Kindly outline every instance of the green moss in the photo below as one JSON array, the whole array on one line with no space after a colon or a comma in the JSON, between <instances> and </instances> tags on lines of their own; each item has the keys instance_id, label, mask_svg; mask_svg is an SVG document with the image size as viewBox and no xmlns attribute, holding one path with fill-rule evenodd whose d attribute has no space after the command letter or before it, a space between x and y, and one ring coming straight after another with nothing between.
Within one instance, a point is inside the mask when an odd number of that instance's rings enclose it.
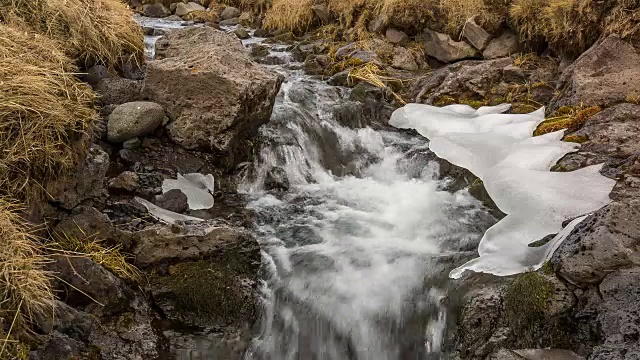
<instances>
[{"instance_id":1,"label":"green moss","mask_svg":"<svg viewBox=\"0 0 640 360\"><path fill-rule=\"evenodd\" d=\"M102 349L98 346L91 344L90 343L87 347L87 359L90 360L102 360L101 351Z\"/></svg>"},{"instance_id":2,"label":"green moss","mask_svg":"<svg viewBox=\"0 0 640 360\"><path fill-rule=\"evenodd\" d=\"M255 311L255 305L252 298L247 298L242 289L241 280L238 275L237 269L231 269L209 261L198 261L200 262L181 263L170 267L170 276L157 279L170 289L173 295L176 307L179 311L191 313L199 317L216 322L233 323L251 317ZM235 262L229 260L229 265Z\"/></svg>"},{"instance_id":3,"label":"green moss","mask_svg":"<svg viewBox=\"0 0 640 360\"><path fill-rule=\"evenodd\" d=\"M548 261L544 263L540 270L541 270L543 274L547 275L551 275L555 274L555 273L552 262L550 261Z\"/></svg>"},{"instance_id":4,"label":"green moss","mask_svg":"<svg viewBox=\"0 0 640 360\"><path fill-rule=\"evenodd\" d=\"M525 114L530 113L538 109L537 108L537 107L533 105L525 103L517 103L519 104L515 104L512 108L512 113L519 114Z\"/></svg>"},{"instance_id":5,"label":"green moss","mask_svg":"<svg viewBox=\"0 0 640 360\"><path fill-rule=\"evenodd\" d=\"M433 103L434 106L445 106L455 104L457 103L456 99L450 96L446 95L439 96Z\"/></svg>"},{"instance_id":6,"label":"green moss","mask_svg":"<svg viewBox=\"0 0 640 360\"><path fill-rule=\"evenodd\" d=\"M475 100L471 99L461 98L459 101L460 104L462 104L470 106L476 109L480 107L485 106L488 104L488 100Z\"/></svg>"},{"instance_id":7,"label":"green moss","mask_svg":"<svg viewBox=\"0 0 640 360\"><path fill-rule=\"evenodd\" d=\"M588 139L586 136L570 134L571 135L566 135L563 139L563 141L567 142L582 143L586 142Z\"/></svg>"},{"instance_id":8,"label":"green moss","mask_svg":"<svg viewBox=\"0 0 640 360\"><path fill-rule=\"evenodd\" d=\"M541 333L544 329L546 325L545 316L545 312L548 307L554 291L554 285L542 275L536 272L528 272L517 276L507 288L505 292L504 300L505 312L507 321L513 332L519 338L521 346L534 346Z\"/></svg>"}]
</instances>

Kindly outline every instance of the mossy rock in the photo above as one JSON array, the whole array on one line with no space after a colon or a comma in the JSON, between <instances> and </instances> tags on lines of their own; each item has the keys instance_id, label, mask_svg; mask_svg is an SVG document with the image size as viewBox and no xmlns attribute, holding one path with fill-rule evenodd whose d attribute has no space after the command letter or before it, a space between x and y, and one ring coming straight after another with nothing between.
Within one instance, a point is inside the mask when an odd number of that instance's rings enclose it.
<instances>
[{"instance_id":1,"label":"mossy rock","mask_svg":"<svg viewBox=\"0 0 640 360\"><path fill-rule=\"evenodd\" d=\"M243 275L243 269L233 267L234 261L225 261L226 266L220 263L209 261L198 261L181 263L170 266L168 276L153 276L151 280L153 297L156 302L163 310L169 319L183 322L187 324L206 327L210 326L245 325L250 326L255 320L257 312L253 295L254 281Z\"/></svg>"}]
</instances>

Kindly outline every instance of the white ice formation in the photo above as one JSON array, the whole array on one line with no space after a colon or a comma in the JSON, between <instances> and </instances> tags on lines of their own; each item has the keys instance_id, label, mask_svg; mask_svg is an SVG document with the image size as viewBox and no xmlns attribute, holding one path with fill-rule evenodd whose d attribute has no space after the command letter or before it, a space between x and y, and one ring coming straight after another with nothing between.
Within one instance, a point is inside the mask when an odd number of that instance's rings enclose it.
<instances>
[{"instance_id":1,"label":"white ice formation","mask_svg":"<svg viewBox=\"0 0 640 360\"><path fill-rule=\"evenodd\" d=\"M184 222L191 221L200 222L205 220L202 219L181 214L164 209L144 199L135 196L135 200L147 208L147 209L152 216L162 222L170 224L174 224L177 222Z\"/></svg>"},{"instance_id":2,"label":"white ice formation","mask_svg":"<svg viewBox=\"0 0 640 360\"><path fill-rule=\"evenodd\" d=\"M194 210L208 209L214 206L214 199L212 195L214 191L214 178L212 174L206 175L198 173L183 174L178 174L176 179L167 179L163 181L162 188L163 194L174 189L179 189L187 196L189 209Z\"/></svg>"},{"instance_id":3,"label":"white ice formation","mask_svg":"<svg viewBox=\"0 0 640 360\"><path fill-rule=\"evenodd\" d=\"M550 172L551 167L566 154L576 150L580 145L561 141L564 131L533 137L533 132L544 119L544 107L529 114L502 114L511 107L507 104L476 109L465 105L453 105L441 107L419 104L409 104L393 112L390 122L393 127L413 129L430 140L429 147L437 156L469 170L483 181L486 190L497 206L507 216L486 231L478 247L479 257L468 262L450 273L451 278L458 278L467 270L506 276L540 268L579 222L585 219L588 214L610 203L609 195L616 181L600 175L601 165L591 166L571 172ZM550 241L540 247L532 247L528 245L551 234L556 234ZM571 219L573 219L563 230L562 223Z\"/></svg>"}]
</instances>

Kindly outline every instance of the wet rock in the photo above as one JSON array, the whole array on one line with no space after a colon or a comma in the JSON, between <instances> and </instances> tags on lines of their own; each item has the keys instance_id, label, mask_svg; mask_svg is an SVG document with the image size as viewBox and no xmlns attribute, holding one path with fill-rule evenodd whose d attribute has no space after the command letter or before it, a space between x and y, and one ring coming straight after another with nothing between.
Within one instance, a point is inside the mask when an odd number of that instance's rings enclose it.
<instances>
[{"instance_id":1,"label":"wet rock","mask_svg":"<svg viewBox=\"0 0 640 360\"><path fill-rule=\"evenodd\" d=\"M117 231L116 231L107 215L99 211L95 208L87 206L78 206L72 210L71 214L60 222L54 229L55 234L63 238L92 239L109 240L117 238Z\"/></svg>"},{"instance_id":2,"label":"wet rock","mask_svg":"<svg viewBox=\"0 0 640 360\"><path fill-rule=\"evenodd\" d=\"M611 35L596 43L563 72L558 85L561 94L553 101L550 107L554 109L567 105L577 105L586 104L590 106L597 105L609 105L619 102L624 102L634 89L640 89L640 54L633 46L615 35Z\"/></svg>"},{"instance_id":3,"label":"wet rock","mask_svg":"<svg viewBox=\"0 0 640 360\"><path fill-rule=\"evenodd\" d=\"M352 69L348 69L343 71L342 71L333 75L332 77L327 80L327 83L334 86L346 86L350 85L349 82L349 74L351 70Z\"/></svg>"},{"instance_id":4,"label":"wet rock","mask_svg":"<svg viewBox=\"0 0 640 360\"><path fill-rule=\"evenodd\" d=\"M584 360L585 358L576 354L573 352L568 350L554 349L526 349L514 350L500 349L499 351L489 356L487 360Z\"/></svg>"},{"instance_id":5,"label":"wet rock","mask_svg":"<svg viewBox=\"0 0 640 360\"><path fill-rule=\"evenodd\" d=\"M274 167L269 169L266 175L264 185L265 190L285 191L289 190L290 185L286 171L280 167Z\"/></svg>"},{"instance_id":6,"label":"wet rock","mask_svg":"<svg viewBox=\"0 0 640 360\"><path fill-rule=\"evenodd\" d=\"M241 15L241 11L240 10L236 8L231 6L227 6L222 12L220 17L224 20L226 20L239 17Z\"/></svg>"},{"instance_id":7,"label":"wet rock","mask_svg":"<svg viewBox=\"0 0 640 360\"><path fill-rule=\"evenodd\" d=\"M65 209L72 209L84 201L89 199L102 197L105 191L104 182L105 175L110 165L109 156L98 145L92 145L88 151L84 161L80 164L74 173L59 179L49 185L47 190L52 199L57 205Z\"/></svg>"},{"instance_id":8,"label":"wet rock","mask_svg":"<svg viewBox=\"0 0 640 360\"><path fill-rule=\"evenodd\" d=\"M464 24L462 35L477 49L481 51L485 49L489 43L492 37L487 31L477 24L475 18L471 18Z\"/></svg>"},{"instance_id":9,"label":"wet rock","mask_svg":"<svg viewBox=\"0 0 640 360\"><path fill-rule=\"evenodd\" d=\"M181 3L178 3L176 7L175 14L176 15L181 17L193 12L198 11L205 11L206 9L201 5L197 3L193 2L184 3L180 2Z\"/></svg>"},{"instance_id":10,"label":"wet rock","mask_svg":"<svg viewBox=\"0 0 640 360\"><path fill-rule=\"evenodd\" d=\"M178 189L173 189L161 195L155 196L155 204L167 210L172 211L178 213L184 213L189 209L187 196L183 192Z\"/></svg>"},{"instance_id":11,"label":"wet rock","mask_svg":"<svg viewBox=\"0 0 640 360\"><path fill-rule=\"evenodd\" d=\"M398 45L404 44L409 41L409 39L408 35L404 32L396 29L390 28L386 30L385 36L388 41L393 44Z\"/></svg>"},{"instance_id":12,"label":"wet rock","mask_svg":"<svg viewBox=\"0 0 640 360\"><path fill-rule=\"evenodd\" d=\"M246 30L242 26L238 26L235 30L234 33L238 38L242 39L246 39L250 37L250 36Z\"/></svg>"},{"instance_id":13,"label":"wet rock","mask_svg":"<svg viewBox=\"0 0 640 360\"><path fill-rule=\"evenodd\" d=\"M95 65L87 70L87 74L82 76L83 80L91 85L95 85L105 78L109 77L108 69L104 66L100 65Z\"/></svg>"},{"instance_id":14,"label":"wet rock","mask_svg":"<svg viewBox=\"0 0 640 360\"><path fill-rule=\"evenodd\" d=\"M509 56L519 52L519 47L518 38L516 34L509 31L505 31L502 35L490 41L483 53L483 57L488 60L493 59Z\"/></svg>"},{"instance_id":15,"label":"wet rock","mask_svg":"<svg viewBox=\"0 0 640 360\"><path fill-rule=\"evenodd\" d=\"M463 308L458 323L458 343L457 347L463 357L478 356L488 355L493 349L487 347L487 340L492 337L498 327L502 312L502 295L498 289L494 287L488 287L475 291L467 296L467 302Z\"/></svg>"},{"instance_id":16,"label":"wet rock","mask_svg":"<svg viewBox=\"0 0 640 360\"><path fill-rule=\"evenodd\" d=\"M316 4L311 7L312 11L313 11L315 16L324 24L328 24L330 22L331 18L330 13L328 7L324 4Z\"/></svg>"},{"instance_id":17,"label":"wet rock","mask_svg":"<svg viewBox=\"0 0 640 360\"><path fill-rule=\"evenodd\" d=\"M147 4L143 5L143 14L148 17L159 18L161 18L166 17L171 15L171 13L170 9L166 8L162 3L156 3L154 4Z\"/></svg>"},{"instance_id":18,"label":"wet rock","mask_svg":"<svg viewBox=\"0 0 640 360\"><path fill-rule=\"evenodd\" d=\"M636 199L628 202L615 202L596 212L579 224L554 254L553 261L557 268L558 273L565 279L572 283L583 287L589 284L597 284L608 274L619 268L640 265L640 254L637 250L640 245L640 204Z\"/></svg>"},{"instance_id":19,"label":"wet rock","mask_svg":"<svg viewBox=\"0 0 640 360\"><path fill-rule=\"evenodd\" d=\"M123 142L122 147L123 145L123 149L131 149L129 150L140 148L142 144L142 143L139 137L135 137L135 138L130 139Z\"/></svg>"},{"instance_id":20,"label":"wet rock","mask_svg":"<svg viewBox=\"0 0 640 360\"><path fill-rule=\"evenodd\" d=\"M55 272L58 277L65 282L60 282L59 287L65 289L66 295L65 301L72 306L81 307L94 307L99 306L105 313L112 313L126 310L131 296L131 292L123 281L100 265L85 257L59 255L51 256L51 263L47 263L47 268L51 271Z\"/></svg>"},{"instance_id":21,"label":"wet rock","mask_svg":"<svg viewBox=\"0 0 640 360\"><path fill-rule=\"evenodd\" d=\"M478 51L463 41L456 42L448 35L427 29L418 36L415 40L423 42L425 51L427 55L445 63L450 63L461 60L480 56L479 55Z\"/></svg>"},{"instance_id":22,"label":"wet rock","mask_svg":"<svg viewBox=\"0 0 640 360\"><path fill-rule=\"evenodd\" d=\"M135 191L139 186L139 179L138 175L134 172L129 171L125 171L116 177L110 180L108 185L109 189L115 190L119 190L131 192Z\"/></svg>"},{"instance_id":23,"label":"wet rock","mask_svg":"<svg viewBox=\"0 0 640 360\"><path fill-rule=\"evenodd\" d=\"M640 281L640 268L636 267L629 269L623 269L607 275L599 286L603 301L600 307L598 318L605 342L595 349L589 359L598 360L631 359L640 357L640 289L637 285Z\"/></svg>"},{"instance_id":24,"label":"wet rock","mask_svg":"<svg viewBox=\"0 0 640 360\"><path fill-rule=\"evenodd\" d=\"M118 105L130 102L138 101L142 99L142 94L143 82L141 81L115 77L113 78L103 78L93 87L99 97L99 102L103 105L117 104Z\"/></svg>"},{"instance_id":25,"label":"wet rock","mask_svg":"<svg viewBox=\"0 0 640 360\"><path fill-rule=\"evenodd\" d=\"M394 53L392 62L392 66L398 69L410 71L415 71L419 69L419 67L416 61L413 53L409 50L403 47L397 47L394 49Z\"/></svg>"},{"instance_id":26,"label":"wet rock","mask_svg":"<svg viewBox=\"0 0 640 360\"><path fill-rule=\"evenodd\" d=\"M239 24L240 22L239 18L237 17L233 18L220 21L219 25L222 26L235 26Z\"/></svg>"},{"instance_id":27,"label":"wet rock","mask_svg":"<svg viewBox=\"0 0 640 360\"><path fill-rule=\"evenodd\" d=\"M252 61L240 42L234 35L206 27L197 28L193 27L170 32L157 43L157 60L149 62L146 83L147 93L150 99L163 105L173 121L167 127L169 135L173 141L188 149L201 149L227 155L230 164L235 163L235 155L241 154L244 141L257 132L257 128L269 120L275 97L283 80L282 76L266 69Z\"/></svg>"},{"instance_id":28,"label":"wet rock","mask_svg":"<svg viewBox=\"0 0 640 360\"><path fill-rule=\"evenodd\" d=\"M108 141L115 143L119 143L141 136L153 133L162 122L165 116L164 110L162 106L153 102L130 102L121 105L114 109L109 118L107 127L108 131Z\"/></svg>"}]
</instances>

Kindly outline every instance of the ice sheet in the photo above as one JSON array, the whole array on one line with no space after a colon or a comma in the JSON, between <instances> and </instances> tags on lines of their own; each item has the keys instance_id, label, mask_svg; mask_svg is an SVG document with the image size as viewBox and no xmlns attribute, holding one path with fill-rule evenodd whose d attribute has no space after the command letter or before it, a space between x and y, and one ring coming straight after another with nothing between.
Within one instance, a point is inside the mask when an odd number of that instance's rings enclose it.
<instances>
[{"instance_id":1,"label":"ice sheet","mask_svg":"<svg viewBox=\"0 0 640 360\"><path fill-rule=\"evenodd\" d=\"M185 215L177 213L161 208L150 202L144 199L135 196L135 200L147 208L147 209L151 215L160 221L170 224L174 224L177 222L193 221L198 222L205 221L202 219Z\"/></svg>"},{"instance_id":2,"label":"ice sheet","mask_svg":"<svg viewBox=\"0 0 640 360\"><path fill-rule=\"evenodd\" d=\"M163 181L162 188L163 194L174 189L179 189L187 196L189 208L192 210L208 209L214 206L214 199L212 195L214 191L214 178L212 174L206 175L198 173L183 174L178 174L176 179L167 179Z\"/></svg>"},{"instance_id":3,"label":"ice sheet","mask_svg":"<svg viewBox=\"0 0 640 360\"><path fill-rule=\"evenodd\" d=\"M390 124L396 127L413 129L430 140L429 148L438 156L454 164L468 169L482 180L488 193L497 205L507 216L488 230L481 239L478 250L479 257L452 271L450 277L458 278L467 270L505 276L540 268L576 225L590 213L610 203L609 195L616 181L600 175L601 165L596 165L570 172L550 172L551 167L565 155L578 149L580 145L561 141L564 132L560 131L536 137L532 136L535 129L544 119L544 107L529 114L502 114L511 107L506 104L476 110L466 105L451 105L441 108L420 104L409 104L393 113ZM555 234L551 241L540 247L528 247L530 243ZM568 219L574 219L563 229L561 224Z\"/></svg>"}]
</instances>

